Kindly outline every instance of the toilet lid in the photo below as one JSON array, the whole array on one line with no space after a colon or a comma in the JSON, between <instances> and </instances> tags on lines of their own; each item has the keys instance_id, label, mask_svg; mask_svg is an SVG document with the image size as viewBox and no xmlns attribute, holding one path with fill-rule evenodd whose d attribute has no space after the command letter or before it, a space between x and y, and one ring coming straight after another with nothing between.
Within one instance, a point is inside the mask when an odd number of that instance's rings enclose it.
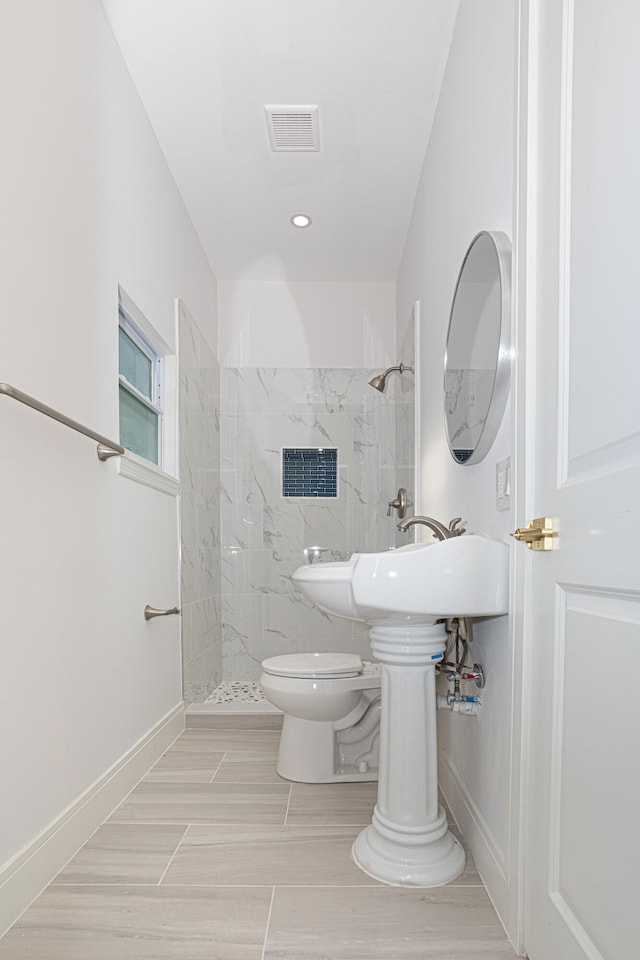
<instances>
[{"instance_id":1,"label":"toilet lid","mask_svg":"<svg viewBox=\"0 0 640 960\"><path fill-rule=\"evenodd\" d=\"M362 669L362 661L359 655L336 653L306 653L278 656L266 659L262 664L263 670L267 673L275 675L306 678L330 678L358 676Z\"/></svg>"}]
</instances>

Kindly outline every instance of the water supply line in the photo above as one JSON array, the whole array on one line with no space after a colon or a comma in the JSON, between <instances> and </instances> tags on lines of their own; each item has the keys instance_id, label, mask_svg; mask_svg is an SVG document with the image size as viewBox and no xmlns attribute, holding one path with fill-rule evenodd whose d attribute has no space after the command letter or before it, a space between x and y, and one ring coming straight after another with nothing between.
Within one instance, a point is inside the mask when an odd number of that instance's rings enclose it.
<instances>
[{"instance_id":1,"label":"water supply line","mask_svg":"<svg viewBox=\"0 0 640 960\"><path fill-rule=\"evenodd\" d=\"M476 697L475 702L458 701L450 700L448 695L443 695L439 694L436 701L438 709L447 709L452 712L468 716L478 716L479 712L480 704Z\"/></svg>"},{"instance_id":2,"label":"water supply line","mask_svg":"<svg viewBox=\"0 0 640 960\"><path fill-rule=\"evenodd\" d=\"M469 624L465 618L454 618L446 622L446 630L449 637L443 661L436 665L436 671L453 685L453 689L448 691L446 695L437 695L437 707L466 715L478 716L481 701L479 697L462 693L461 683L473 680L478 688L483 688L485 682L483 668L477 663L471 668L465 663L470 635ZM454 658L450 658L455 650Z\"/></svg>"}]
</instances>

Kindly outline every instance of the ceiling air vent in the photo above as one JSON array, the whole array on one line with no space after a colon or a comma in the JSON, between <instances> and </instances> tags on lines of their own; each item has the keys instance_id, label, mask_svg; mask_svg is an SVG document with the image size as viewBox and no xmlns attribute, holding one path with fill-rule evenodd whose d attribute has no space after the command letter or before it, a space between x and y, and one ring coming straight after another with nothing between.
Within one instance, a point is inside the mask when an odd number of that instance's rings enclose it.
<instances>
[{"instance_id":1,"label":"ceiling air vent","mask_svg":"<svg viewBox=\"0 0 640 960\"><path fill-rule=\"evenodd\" d=\"M307 152L320 150L319 121L319 109L317 105L266 105L265 108L272 151L280 152Z\"/></svg>"}]
</instances>

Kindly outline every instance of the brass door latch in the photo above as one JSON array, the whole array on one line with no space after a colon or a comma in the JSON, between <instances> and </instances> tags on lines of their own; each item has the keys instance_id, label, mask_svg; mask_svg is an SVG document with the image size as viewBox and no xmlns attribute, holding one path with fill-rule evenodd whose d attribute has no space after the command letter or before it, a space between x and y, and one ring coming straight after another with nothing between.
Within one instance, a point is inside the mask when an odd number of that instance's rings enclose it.
<instances>
[{"instance_id":1,"label":"brass door latch","mask_svg":"<svg viewBox=\"0 0 640 960\"><path fill-rule=\"evenodd\" d=\"M543 517L532 520L526 528L518 528L512 535L516 540L525 542L528 549L532 549L536 551L552 550L554 533L553 526L553 518L549 517Z\"/></svg>"}]
</instances>

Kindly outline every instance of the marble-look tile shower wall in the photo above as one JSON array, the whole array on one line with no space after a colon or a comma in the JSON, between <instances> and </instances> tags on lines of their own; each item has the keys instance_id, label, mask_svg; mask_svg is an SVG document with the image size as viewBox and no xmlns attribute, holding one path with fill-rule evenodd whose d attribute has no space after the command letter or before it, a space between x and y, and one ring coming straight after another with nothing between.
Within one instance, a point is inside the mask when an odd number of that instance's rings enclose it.
<instances>
[{"instance_id":1,"label":"marble-look tile shower wall","mask_svg":"<svg viewBox=\"0 0 640 960\"><path fill-rule=\"evenodd\" d=\"M400 360L405 366L413 368L414 373L408 372L391 379L393 404L395 413L396 431L396 479L398 488L403 487L407 493L407 507L404 517L413 516L416 512L416 463L415 412L416 378L415 320L413 314L407 327L400 351ZM410 541L411 536L397 532L396 545L401 546Z\"/></svg>"},{"instance_id":2,"label":"marble-look tile shower wall","mask_svg":"<svg viewBox=\"0 0 640 960\"><path fill-rule=\"evenodd\" d=\"M204 701L222 678L220 516L220 429L218 412L220 391L220 368L214 355L197 326L181 303L179 313L180 371L179 403L180 423L181 527L181 578L183 675L184 699L186 703Z\"/></svg>"},{"instance_id":3,"label":"marble-look tile shower wall","mask_svg":"<svg viewBox=\"0 0 640 960\"><path fill-rule=\"evenodd\" d=\"M223 368L221 386L221 523L222 552L223 666L225 680L258 679L263 658L284 653L338 650L370 655L366 627L326 615L307 602L294 587L289 575L304 561L306 548L324 547L323 559L343 559L356 550L383 550L395 544L395 520L386 516L387 503L396 493L396 472L394 400L372 389L367 383L379 370L345 369ZM282 447L336 447L338 451L338 494L336 498L282 498Z\"/></svg>"}]
</instances>

